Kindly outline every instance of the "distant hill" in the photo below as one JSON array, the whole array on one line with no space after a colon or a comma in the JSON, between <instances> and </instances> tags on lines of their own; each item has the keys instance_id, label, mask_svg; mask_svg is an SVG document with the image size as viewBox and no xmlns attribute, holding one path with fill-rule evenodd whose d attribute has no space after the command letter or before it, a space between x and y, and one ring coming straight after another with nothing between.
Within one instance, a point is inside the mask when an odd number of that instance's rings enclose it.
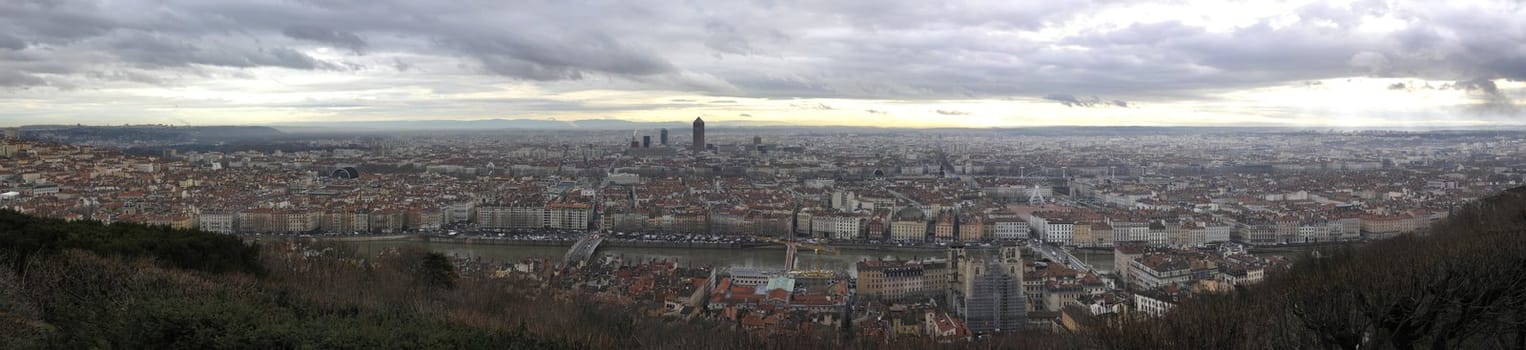
<instances>
[{"instance_id":1,"label":"distant hill","mask_svg":"<svg viewBox=\"0 0 1526 350\"><path fill-rule=\"evenodd\" d=\"M49 140L61 142L94 141L132 142L137 141L152 143L211 143L284 137L285 134L274 128L262 126L184 126L150 125L100 126L68 125L33 125L20 128L27 138Z\"/></svg>"}]
</instances>

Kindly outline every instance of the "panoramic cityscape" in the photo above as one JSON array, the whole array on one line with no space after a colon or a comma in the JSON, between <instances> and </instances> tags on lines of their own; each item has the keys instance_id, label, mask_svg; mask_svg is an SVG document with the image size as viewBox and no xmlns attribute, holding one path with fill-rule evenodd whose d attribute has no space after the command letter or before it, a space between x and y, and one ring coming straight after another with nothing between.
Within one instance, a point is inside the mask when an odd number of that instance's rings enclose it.
<instances>
[{"instance_id":1,"label":"panoramic cityscape","mask_svg":"<svg viewBox=\"0 0 1526 350\"><path fill-rule=\"evenodd\" d=\"M42 0L0 4L0 349L759 349L1526 349L1526 125L1519 102L1526 94L1526 5L1518 1L1407 2L1381 1L1112 2L860 1L615 2Z\"/></svg>"},{"instance_id":2,"label":"panoramic cityscape","mask_svg":"<svg viewBox=\"0 0 1526 350\"><path fill-rule=\"evenodd\" d=\"M25 214L72 220L137 223L234 235L256 242L284 242L349 241L359 245L359 258L413 245L447 253L467 278L509 279L577 298L644 310L654 317L718 321L764 337L808 336L965 342L1005 331L1082 332L1086 319L1163 314L1195 293L1221 293L1261 282L1315 248L1353 246L1400 235L1421 234L1460 207L1526 181L1526 140L1519 133L1478 131L1365 132L1173 128L1094 128L1033 130L717 129L696 118L688 130L444 132L436 134L288 134L262 127L239 131L258 135L226 142L185 141L202 128L167 126L10 128L4 146L5 207Z\"/></svg>"}]
</instances>

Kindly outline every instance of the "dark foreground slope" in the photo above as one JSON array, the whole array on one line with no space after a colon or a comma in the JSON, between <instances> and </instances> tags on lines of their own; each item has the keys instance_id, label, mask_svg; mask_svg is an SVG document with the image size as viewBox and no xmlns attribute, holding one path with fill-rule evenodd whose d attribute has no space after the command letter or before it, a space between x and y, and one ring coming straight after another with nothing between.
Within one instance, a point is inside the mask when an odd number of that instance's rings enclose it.
<instances>
[{"instance_id":1,"label":"dark foreground slope","mask_svg":"<svg viewBox=\"0 0 1526 350\"><path fill-rule=\"evenodd\" d=\"M182 230L127 223L106 225L89 221L68 221L35 217L7 210L0 210L0 257L4 257L3 265L26 269L25 261L34 256L47 256L71 249L84 250L98 255L134 258L154 258L168 266L214 273L231 273L236 272L261 275L265 272L260 264L258 247L247 245L237 237L211 234L194 230Z\"/></svg>"},{"instance_id":2,"label":"dark foreground slope","mask_svg":"<svg viewBox=\"0 0 1526 350\"><path fill-rule=\"evenodd\" d=\"M1029 335L962 345L813 338L760 340L725 325L702 321L666 320L580 300L579 296L506 281L458 275L448 260L436 253L406 250L367 260L354 259L353 247L335 243L275 244L257 248L230 236L139 225L57 221L0 211L0 349L157 348L231 349L332 348L478 348L813 349L846 348L877 349L954 347L991 348L1099 347L1117 349L1396 349L1435 348L1526 349L1526 187L1509 191L1457 211L1425 235L1397 238L1352 249L1323 251L1262 284L1228 294L1198 296L1162 318L1150 320L1120 319L1074 337Z\"/></svg>"},{"instance_id":3,"label":"dark foreground slope","mask_svg":"<svg viewBox=\"0 0 1526 350\"><path fill-rule=\"evenodd\" d=\"M0 213L0 255L6 257L0 271L0 349L288 349L299 348L352 349L414 348L425 349L571 348L563 342L539 340L522 331L462 327L407 307L373 308L338 308L298 297L262 265L259 249L232 237L202 232L127 224L106 225L35 218L7 211ZM393 280L409 282L423 292L444 287L437 276L450 276L448 261L443 269L394 268ZM441 261L443 257L421 254L410 257L418 262L396 262L405 267L431 267L426 261Z\"/></svg>"},{"instance_id":4,"label":"dark foreground slope","mask_svg":"<svg viewBox=\"0 0 1526 350\"><path fill-rule=\"evenodd\" d=\"M1510 190L1453 212L1450 218L1432 227L1427 235L1400 237L1352 249L1325 251L1298 262L1288 273L1271 278L1264 284L1226 295L1196 297L1158 320L1124 320L1102 328L1091 336L1105 349L1434 349L1526 349L1526 187Z\"/></svg>"},{"instance_id":5,"label":"dark foreground slope","mask_svg":"<svg viewBox=\"0 0 1526 350\"><path fill-rule=\"evenodd\" d=\"M881 339L844 340L831 335L768 339L747 335L732 325L708 321L658 318L641 311L588 302L583 294L502 279L483 278L484 271L459 272L444 255L418 250L401 250L359 260L353 246L335 242L276 242L257 247L225 235L138 225L59 221L0 211L0 326L0 349L279 349L302 348L329 349L536 349L575 348L608 349L914 349L968 347L972 344L940 344L904 341L884 345ZM1075 344L1058 336L1024 335L984 341L974 348L1052 348Z\"/></svg>"}]
</instances>

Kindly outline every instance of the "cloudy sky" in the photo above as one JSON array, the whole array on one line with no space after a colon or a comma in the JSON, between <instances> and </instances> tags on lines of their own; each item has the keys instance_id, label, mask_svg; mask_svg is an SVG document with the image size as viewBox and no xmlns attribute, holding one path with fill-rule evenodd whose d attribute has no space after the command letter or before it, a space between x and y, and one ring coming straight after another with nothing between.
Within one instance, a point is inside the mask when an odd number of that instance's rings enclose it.
<instances>
[{"instance_id":1,"label":"cloudy sky","mask_svg":"<svg viewBox=\"0 0 1526 350\"><path fill-rule=\"evenodd\" d=\"M479 119L489 118L687 120L699 115L712 122L900 126L1159 125L1268 125L1345 128L1491 127L1526 125L1526 4L1520 1L1324 2L938 1L934 0L732 1L257 0L0 0L0 125L63 123L263 124L302 121Z\"/></svg>"}]
</instances>

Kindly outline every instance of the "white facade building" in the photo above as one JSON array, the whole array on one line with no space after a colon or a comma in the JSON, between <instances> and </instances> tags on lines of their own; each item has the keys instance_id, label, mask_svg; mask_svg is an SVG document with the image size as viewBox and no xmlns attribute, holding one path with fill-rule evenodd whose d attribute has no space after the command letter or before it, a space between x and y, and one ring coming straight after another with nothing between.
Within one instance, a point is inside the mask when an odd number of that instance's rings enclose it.
<instances>
[{"instance_id":1,"label":"white facade building","mask_svg":"<svg viewBox=\"0 0 1526 350\"><path fill-rule=\"evenodd\" d=\"M1000 240L1015 240L1025 238L1031 234L1027 223L1019 220L1000 220L993 223L994 236Z\"/></svg>"}]
</instances>

